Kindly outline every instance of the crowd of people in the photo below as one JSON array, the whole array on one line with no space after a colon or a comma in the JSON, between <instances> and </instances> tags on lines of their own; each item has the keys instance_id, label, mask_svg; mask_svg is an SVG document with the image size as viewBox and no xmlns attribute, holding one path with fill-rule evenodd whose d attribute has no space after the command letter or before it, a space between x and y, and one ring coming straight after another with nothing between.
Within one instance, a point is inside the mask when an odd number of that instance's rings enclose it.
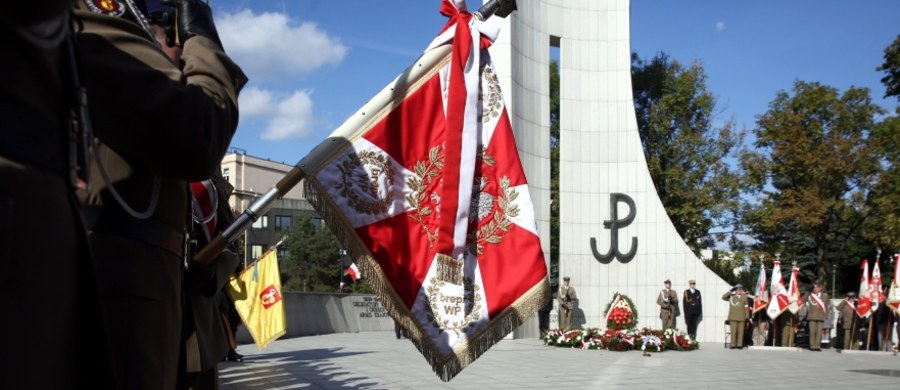
<instances>
[{"instance_id":1,"label":"crowd of people","mask_svg":"<svg viewBox=\"0 0 900 390\"><path fill-rule=\"evenodd\" d=\"M882 303L868 315L861 317L856 309L857 299L855 292L848 292L843 300L835 306L821 283L814 283L812 290L803 295L795 307L796 311L785 308L770 317L765 305L755 305L754 297L742 284L737 284L723 294L722 299L729 304L726 323L728 327L727 346L732 349L741 349L751 345L766 346L786 346L806 348L812 351L821 351L824 345L838 351L847 350L897 351L892 332L896 332L896 337L900 341L900 322L897 314L887 305ZM702 316L702 295L694 280L688 280L689 287L682 292L680 300L670 280L665 280L663 289L659 291L656 302L659 307L659 316L664 329L675 328L677 319L684 312L684 325L691 339L696 339L697 328ZM570 277L566 276L556 295L560 329L572 328L572 311L577 299L574 287L570 286ZM549 328L549 321L543 321L540 330L545 333ZM882 296L888 296L886 287ZM549 312L550 308L543 310Z\"/></svg>"},{"instance_id":2,"label":"crowd of people","mask_svg":"<svg viewBox=\"0 0 900 390\"><path fill-rule=\"evenodd\" d=\"M238 95L248 78L225 53L207 3L197 0L39 0L10 4L0 16L0 40L11 55L0 63L9 80L0 86L0 113L4 131L0 148L0 232L0 281L9 290L7 313L23 320L0 322L0 334L11 336L2 344L0 374L8 388L170 389L217 389L216 363L224 359L241 360L234 347L235 314L223 289L227 280L240 266L235 252L228 249L207 265L194 262L192 256L214 233L228 224L211 225L211 213L225 221L232 217L226 200L204 214L190 183L210 181L213 198L227 197L225 187L214 178L238 124Z\"/></svg>"},{"instance_id":3,"label":"crowd of people","mask_svg":"<svg viewBox=\"0 0 900 390\"><path fill-rule=\"evenodd\" d=\"M754 298L740 283L723 295L723 300L729 301L732 307L729 312L730 337L729 344L731 348L742 348L750 345L806 348L812 351L820 351L826 346L834 349L839 352L845 350L897 351L893 331L900 340L900 326L897 314L885 304L879 304L875 310L863 317L857 311L857 298L855 292L848 292L843 300L835 306L821 283L814 283L813 289L802 296L796 307L796 312L792 310L784 310L773 315L763 308L754 310Z\"/></svg>"}]
</instances>

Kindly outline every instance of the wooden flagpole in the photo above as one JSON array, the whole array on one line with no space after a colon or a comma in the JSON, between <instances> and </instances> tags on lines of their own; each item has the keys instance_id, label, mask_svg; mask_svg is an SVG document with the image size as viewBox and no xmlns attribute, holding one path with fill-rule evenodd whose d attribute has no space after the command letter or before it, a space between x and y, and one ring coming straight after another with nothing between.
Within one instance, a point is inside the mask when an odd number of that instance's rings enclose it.
<instances>
[{"instance_id":1,"label":"wooden flagpole","mask_svg":"<svg viewBox=\"0 0 900 390\"><path fill-rule=\"evenodd\" d=\"M867 333L866 351L870 350L870 345L872 333L872 329L874 318L874 314L873 314L871 315L870 316L869 323Z\"/></svg>"}]
</instances>

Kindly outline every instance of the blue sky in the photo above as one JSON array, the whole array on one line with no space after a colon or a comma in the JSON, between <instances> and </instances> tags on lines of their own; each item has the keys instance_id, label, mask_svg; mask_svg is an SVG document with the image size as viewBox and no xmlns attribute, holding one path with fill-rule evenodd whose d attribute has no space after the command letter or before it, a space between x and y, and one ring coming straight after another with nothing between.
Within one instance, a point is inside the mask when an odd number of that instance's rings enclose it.
<instances>
[{"instance_id":1,"label":"blue sky","mask_svg":"<svg viewBox=\"0 0 900 390\"><path fill-rule=\"evenodd\" d=\"M235 61L242 66L251 80L240 96L241 122L231 146L246 150L248 154L291 164L296 162L417 58L447 20L438 12L439 0L292 0L286 1L216 0L211 2L224 46ZM883 60L883 51L900 33L900 0L848 1L844 0L744 1L689 1L633 0L631 6L632 50L645 60L662 51L681 63L702 62L708 77L708 88L718 97L718 122L733 118L739 127L753 129L755 116L764 112L779 90L790 90L795 80L817 81L843 91L850 86L869 87L876 102L892 112L898 101L881 99L885 90L875 69ZM469 7L476 10L482 1L469 0Z\"/></svg>"}]
</instances>

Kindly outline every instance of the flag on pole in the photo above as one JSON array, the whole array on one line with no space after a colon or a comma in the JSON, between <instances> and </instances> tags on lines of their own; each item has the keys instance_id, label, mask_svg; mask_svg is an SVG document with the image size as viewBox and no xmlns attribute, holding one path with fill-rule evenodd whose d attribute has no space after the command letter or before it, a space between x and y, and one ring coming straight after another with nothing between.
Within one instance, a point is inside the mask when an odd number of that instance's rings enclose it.
<instances>
[{"instance_id":1,"label":"flag on pole","mask_svg":"<svg viewBox=\"0 0 900 390\"><path fill-rule=\"evenodd\" d=\"M894 275L886 302L887 305L899 315L900 315L900 254L895 254L893 260L895 269L894 270Z\"/></svg>"},{"instance_id":2,"label":"flag on pole","mask_svg":"<svg viewBox=\"0 0 900 390\"><path fill-rule=\"evenodd\" d=\"M871 295L871 290L869 285L868 262L865 258L861 266L862 272L856 310L860 317L865 317L869 315L872 308Z\"/></svg>"},{"instance_id":3,"label":"flag on pole","mask_svg":"<svg viewBox=\"0 0 900 390\"><path fill-rule=\"evenodd\" d=\"M876 312L880 304L886 300L882 291L882 283L883 283L879 265L879 259L876 258L869 284L871 304L871 312Z\"/></svg>"},{"instance_id":4,"label":"flag on pole","mask_svg":"<svg viewBox=\"0 0 900 390\"><path fill-rule=\"evenodd\" d=\"M754 294L754 306L752 311L754 315L759 311L767 308L769 301L769 295L764 264L761 263L760 270Z\"/></svg>"},{"instance_id":5,"label":"flag on pole","mask_svg":"<svg viewBox=\"0 0 900 390\"><path fill-rule=\"evenodd\" d=\"M799 269L796 265L792 267L790 280L788 290L788 296L789 302L788 309L791 313L796 314L800 309L801 303L801 299L799 289L799 282L798 277L799 273Z\"/></svg>"},{"instance_id":6,"label":"flag on pole","mask_svg":"<svg viewBox=\"0 0 900 390\"><path fill-rule=\"evenodd\" d=\"M418 61L353 116L297 165L306 173L305 185L310 202L340 239L391 316L405 329L437 375L447 382L544 305L550 294L546 267L540 243L529 188L520 161L497 73L487 50L499 31L466 13L465 2L442 1L440 10L450 21Z\"/></svg>"},{"instance_id":7,"label":"flag on pole","mask_svg":"<svg viewBox=\"0 0 900 390\"><path fill-rule=\"evenodd\" d=\"M348 268L347 268L345 273L351 277L351 278L354 282L362 278L360 271L358 267L354 261Z\"/></svg>"},{"instance_id":8,"label":"flag on pole","mask_svg":"<svg viewBox=\"0 0 900 390\"><path fill-rule=\"evenodd\" d=\"M772 319L776 318L787 309L790 302L790 300L781 275L781 265L780 261L776 260L773 267L770 291L770 301L767 310L767 315Z\"/></svg>"},{"instance_id":9,"label":"flag on pole","mask_svg":"<svg viewBox=\"0 0 900 390\"><path fill-rule=\"evenodd\" d=\"M277 259L277 251L273 249L262 256L253 265L246 268L237 277L233 276L230 281L228 292L234 302L235 307L248 331L257 345L259 349L263 349L267 344L286 333L286 317Z\"/></svg>"}]
</instances>

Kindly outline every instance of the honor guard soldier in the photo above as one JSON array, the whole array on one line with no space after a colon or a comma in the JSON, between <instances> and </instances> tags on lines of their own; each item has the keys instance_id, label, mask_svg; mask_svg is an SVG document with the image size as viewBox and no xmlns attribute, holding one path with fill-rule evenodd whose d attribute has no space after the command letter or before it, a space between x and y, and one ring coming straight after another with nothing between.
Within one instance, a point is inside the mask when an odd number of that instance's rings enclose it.
<instances>
[{"instance_id":1,"label":"honor guard soldier","mask_svg":"<svg viewBox=\"0 0 900 390\"><path fill-rule=\"evenodd\" d=\"M737 284L729 291L722 296L722 299L729 302L729 309L728 320L730 327L731 338L730 349L740 349L744 347L744 336L745 324L749 316L748 296L745 289L741 284Z\"/></svg>"},{"instance_id":2,"label":"honor guard soldier","mask_svg":"<svg viewBox=\"0 0 900 390\"><path fill-rule=\"evenodd\" d=\"M809 349L813 351L821 351L821 347L823 323L832 309L832 305L828 294L823 291L822 283L816 282L812 292L807 294L803 301L807 307L807 315L806 317L809 330L810 344Z\"/></svg>"},{"instance_id":3,"label":"honor guard soldier","mask_svg":"<svg viewBox=\"0 0 900 390\"><path fill-rule=\"evenodd\" d=\"M111 358L99 304L99 296L85 230L80 217L74 190L86 184L85 117L82 112L83 90L71 37L70 0L6 1L0 16L0 45L6 54L0 65L0 73L6 76L0 86L0 236L0 282L4 289L4 317L0 322L0 333L5 337L0 346L0 387L10 389L113 388Z\"/></svg>"},{"instance_id":4,"label":"honor guard soldier","mask_svg":"<svg viewBox=\"0 0 900 390\"><path fill-rule=\"evenodd\" d=\"M75 35L81 54L93 128L97 141L93 154L91 190L84 194L86 220L98 270L104 312L108 321L115 362L115 374L122 387L130 389L171 389L183 387L180 361L184 361L182 342L183 299L182 280L188 254L186 230L190 219L188 182L210 178L219 165L236 129L238 118L237 98L247 78L223 51L208 5L197 0L168 1L175 9L177 27L173 41L182 48L182 66L175 65L161 49L149 24L144 0L80 0L75 7Z\"/></svg>"},{"instance_id":5,"label":"honor guard soldier","mask_svg":"<svg viewBox=\"0 0 900 390\"><path fill-rule=\"evenodd\" d=\"M577 300L577 295L575 289L570 286L570 277L566 275L563 279L563 283L560 288L558 295L559 309L559 327L563 330L568 330L572 324L572 312L574 309L574 305Z\"/></svg>"},{"instance_id":6,"label":"honor guard soldier","mask_svg":"<svg viewBox=\"0 0 900 390\"><path fill-rule=\"evenodd\" d=\"M842 337L842 348L846 350L854 350L858 349L858 342L855 341L858 334L857 330L860 324L859 317L856 308L856 293L851 291L846 294L846 298L840 302L837 309L839 313L838 322L838 328Z\"/></svg>"},{"instance_id":7,"label":"honor guard soldier","mask_svg":"<svg viewBox=\"0 0 900 390\"><path fill-rule=\"evenodd\" d=\"M660 307L660 318L662 321L662 325L663 329L675 328L675 320L677 316L678 305L677 294L671 287L671 280L664 280L664 289L660 291L657 299L657 303Z\"/></svg>"}]
</instances>

